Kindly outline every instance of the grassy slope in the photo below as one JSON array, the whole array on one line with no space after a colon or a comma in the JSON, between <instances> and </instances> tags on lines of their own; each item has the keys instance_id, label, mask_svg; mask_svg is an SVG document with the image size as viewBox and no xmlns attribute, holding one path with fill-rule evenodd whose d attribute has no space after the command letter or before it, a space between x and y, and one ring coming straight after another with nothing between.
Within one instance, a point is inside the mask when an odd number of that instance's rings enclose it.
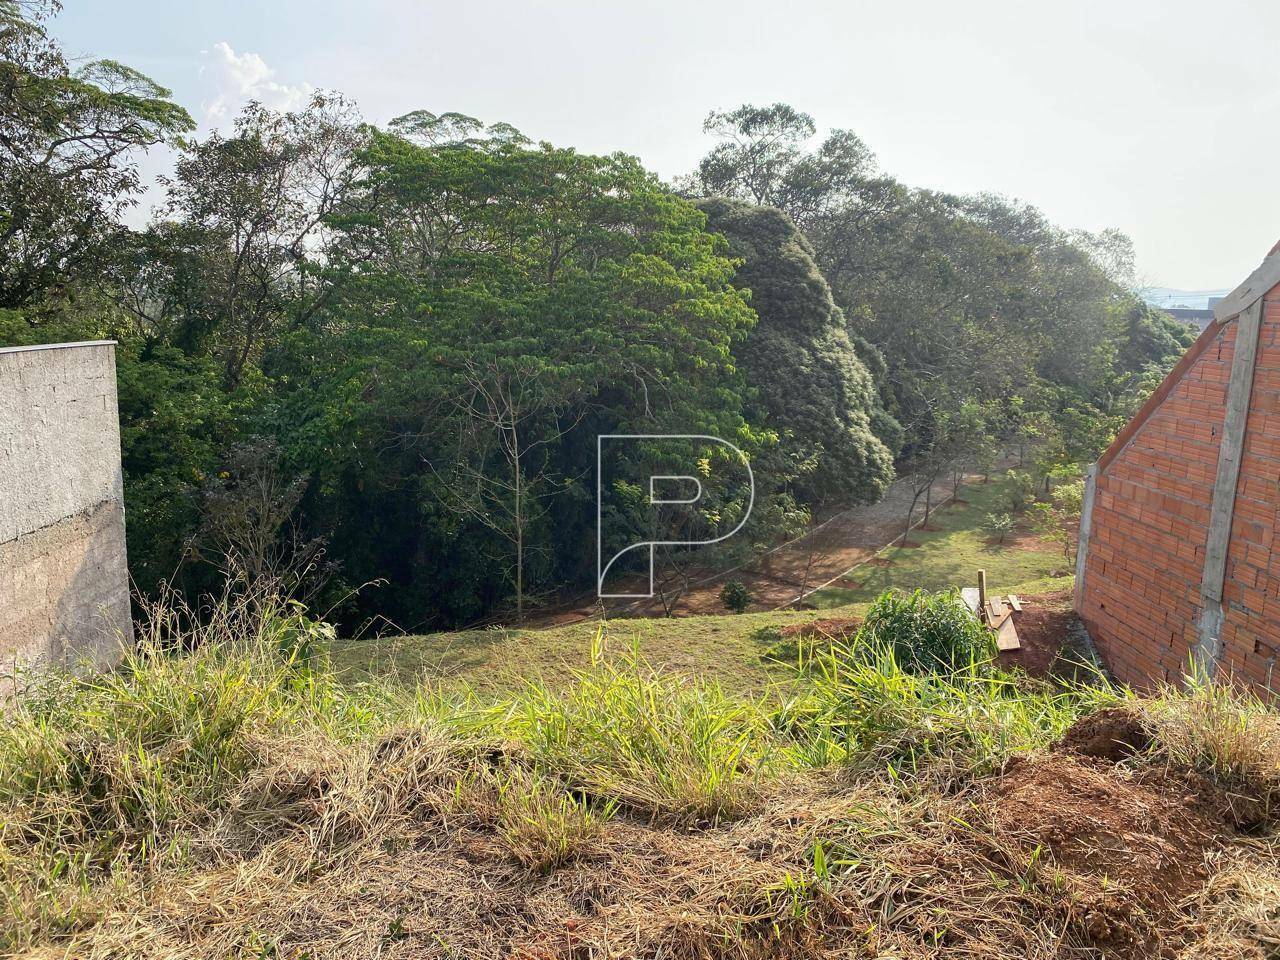
<instances>
[{"instance_id":1,"label":"grassy slope","mask_svg":"<svg viewBox=\"0 0 1280 960\"><path fill-rule=\"evenodd\" d=\"M1007 486L1001 479L964 489L965 502L936 512L930 522L937 530L913 532L912 540L921 546L883 552L890 566L862 565L850 576L861 581L859 589L827 588L810 598L822 613L788 611L669 619L617 619L609 622L609 646L616 650L637 646L642 656L653 664L715 677L729 689L744 692L757 691L786 673L760 659L765 646L754 635L761 627L793 623L821 616L858 616L868 603L888 588L941 590L974 581L978 567L986 568L992 589L1032 595L1070 585L1071 578L1059 547L1040 542L1020 528L1003 546L991 545L981 524L988 513L1006 510ZM542 630L492 629L342 642L332 651L337 668L349 677L398 677L407 681L426 679L451 684L464 683L483 691L506 689L533 678L557 683L588 663L590 646L598 625L592 622Z\"/></svg>"},{"instance_id":2,"label":"grassy slope","mask_svg":"<svg viewBox=\"0 0 1280 960\"><path fill-rule=\"evenodd\" d=\"M1054 689L983 674L913 675L871 648L833 658L821 673L797 679L796 698L781 706L737 698L625 657L606 660L557 692L529 686L491 704L443 701L394 685L345 688L320 661L281 656L314 634L314 625L289 607L235 605L181 640L185 655L143 650L118 671L81 682L55 676L14 706L0 730L0 955L29 960L204 960L211 957L376 960L603 957L684 960L969 956L993 960L1173 956L1162 944L1187 944L1180 957L1261 957L1280 940L1280 851L1274 835L1237 836L1226 788L1258 827L1274 826L1280 793L1280 718L1254 700L1208 685L1142 702L1105 687ZM1070 741L1080 747L1127 728L1153 744L1118 768L1043 750L1083 714L1123 703ZM1190 813L1189 770L1204 774L1214 815ZM1202 877L1179 862L1199 863L1219 844Z\"/></svg>"},{"instance_id":3,"label":"grassy slope","mask_svg":"<svg viewBox=\"0 0 1280 960\"><path fill-rule=\"evenodd\" d=\"M346 677L397 677L409 681L424 679L471 685L481 691L505 690L529 680L563 681L572 670L588 666L591 644L600 624L584 622L547 630L491 629L337 643L333 651L334 664ZM616 651L637 647L641 656L652 663L679 670L712 675L728 689L751 693L790 673L760 660L766 645L752 635L763 626L792 623L814 618L814 612L782 612L662 619L617 619L608 624L607 646Z\"/></svg>"},{"instance_id":4,"label":"grassy slope","mask_svg":"<svg viewBox=\"0 0 1280 960\"><path fill-rule=\"evenodd\" d=\"M929 526L937 529L913 531L908 548L891 547L879 555L889 564L866 563L850 573L849 578L859 582L858 588L828 587L809 598L819 608L869 602L889 587L938 591L954 586L976 585L976 570L985 568L992 591L1033 595L1069 586L1073 575L1059 545L1043 543L1031 535L1025 517L1020 518L1017 530L1001 545L992 543L982 524L989 513L1009 512L1007 483L1001 479L963 489L963 502L934 513Z\"/></svg>"}]
</instances>

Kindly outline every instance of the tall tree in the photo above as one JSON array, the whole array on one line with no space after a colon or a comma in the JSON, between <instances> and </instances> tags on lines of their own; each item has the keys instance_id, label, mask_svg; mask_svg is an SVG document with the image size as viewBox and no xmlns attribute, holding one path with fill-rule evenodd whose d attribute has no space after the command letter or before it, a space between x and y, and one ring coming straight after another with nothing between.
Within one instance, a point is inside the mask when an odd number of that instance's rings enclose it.
<instances>
[{"instance_id":1,"label":"tall tree","mask_svg":"<svg viewBox=\"0 0 1280 960\"><path fill-rule=\"evenodd\" d=\"M170 100L170 92L132 68L111 60L90 61L73 70L44 24L59 8L55 2L28 4L5 0L0 3L0 308L24 308L54 294L70 282L94 277L107 245L120 234L119 215L136 200L141 188L136 159L144 149L162 143L173 143L195 127L188 113Z\"/></svg>"},{"instance_id":2,"label":"tall tree","mask_svg":"<svg viewBox=\"0 0 1280 960\"><path fill-rule=\"evenodd\" d=\"M333 293L324 273L332 237L326 223L346 197L356 172L355 155L368 137L352 106L339 96L318 92L304 110L279 114L252 102L238 118L230 136L215 132L183 153L169 182L163 220L134 242L131 259L120 275L121 302L132 311L145 335L161 335L193 352L207 348L221 359L225 387L233 390L256 360L288 330L307 322Z\"/></svg>"},{"instance_id":3,"label":"tall tree","mask_svg":"<svg viewBox=\"0 0 1280 960\"><path fill-rule=\"evenodd\" d=\"M892 477L892 454L873 430L873 419L880 402L878 392L849 335L844 316L834 302L803 235L781 210L721 199L700 202L710 228L729 237L731 253L743 260L734 282L749 291L759 320L737 352L757 401L749 407L749 416L780 431L785 445L802 458L814 458L813 468L796 481L802 499L811 503L876 501Z\"/></svg>"}]
</instances>

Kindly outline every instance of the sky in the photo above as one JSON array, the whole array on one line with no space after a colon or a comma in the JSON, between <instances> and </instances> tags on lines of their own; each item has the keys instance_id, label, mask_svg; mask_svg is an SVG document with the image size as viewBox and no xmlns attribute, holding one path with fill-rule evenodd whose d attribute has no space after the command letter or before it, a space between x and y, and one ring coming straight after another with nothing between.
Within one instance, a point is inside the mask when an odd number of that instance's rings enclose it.
<instances>
[{"instance_id":1,"label":"sky","mask_svg":"<svg viewBox=\"0 0 1280 960\"><path fill-rule=\"evenodd\" d=\"M508 121L530 137L591 152L626 151L666 178L689 171L712 144L700 129L709 110L784 101L813 115L820 128L852 128L875 151L884 171L911 185L960 193L995 192L1030 202L1062 226L1090 230L1118 227L1135 240L1140 284L1193 290L1235 287L1280 238L1280 62L1271 45L1280 37L1280 4L1268 1L1121 0L1050 3L1039 0L776 2L705 0L634 2L335 0L67 0L51 29L72 56L121 60L169 88L205 130L227 126L250 97L280 109L302 104L312 89L338 89L357 102L366 118L379 124L414 109L464 112L487 122Z\"/></svg>"}]
</instances>

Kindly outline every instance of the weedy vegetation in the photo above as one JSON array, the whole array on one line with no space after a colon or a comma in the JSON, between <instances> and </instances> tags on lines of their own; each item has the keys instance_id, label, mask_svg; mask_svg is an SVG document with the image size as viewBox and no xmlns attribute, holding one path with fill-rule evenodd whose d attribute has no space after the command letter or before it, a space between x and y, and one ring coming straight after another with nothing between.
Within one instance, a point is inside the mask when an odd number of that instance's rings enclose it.
<instances>
[{"instance_id":1,"label":"weedy vegetation","mask_svg":"<svg viewBox=\"0 0 1280 960\"><path fill-rule=\"evenodd\" d=\"M1141 699L1098 678L1060 686L1001 671L952 595L883 596L855 635L815 650L784 689L750 697L649 665L634 646L615 650L601 625L585 668L556 688L532 682L501 693L344 678L328 665L326 628L298 606L231 592L197 616L169 605L150 609L139 648L112 674L46 677L11 707L0 737L0 893L6 906L0 942L9 956L148 957L927 957L1195 956L1207 945L1257 957L1277 941L1274 809L1280 752L1275 711L1228 686L1203 683ZM1250 799L1248 822L1223 816L1193 851L1196 868L1163 907L1134 876L1094 871L1074 856L1074 837L1025 833L1019 811L1037 802L1069 813L1088 792L1071 778L1120 795L1136 811L1181 804L1193 776L1205 810L1218 795ZM1077 722L1102 711L1137 718L1146 746L1113 767L1069 752ZM1132 858L1157 855L1167 814L1148 816L1152 837L1126 830L1093 838Z\"/></svg>"}]
</instances>

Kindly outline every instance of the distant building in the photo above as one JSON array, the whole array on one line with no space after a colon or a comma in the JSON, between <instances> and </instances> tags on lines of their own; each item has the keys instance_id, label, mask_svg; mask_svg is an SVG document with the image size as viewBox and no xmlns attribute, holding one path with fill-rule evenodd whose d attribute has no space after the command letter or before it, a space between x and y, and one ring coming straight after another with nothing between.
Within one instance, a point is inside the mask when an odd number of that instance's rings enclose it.
<instances>
[{"instance_id":1,"label":"distant building","mask_svg":"<svg viewBox=\"0 0 1280 960\"><path fill-rule=\"evenodd\" d=\"M1176 319L1196 326L1201 332L1214 320L1214 312L1212 308L1202 309L1196 309L1181 307L1166 307L1161 309Z\"/></svg>"}]
</instances>

